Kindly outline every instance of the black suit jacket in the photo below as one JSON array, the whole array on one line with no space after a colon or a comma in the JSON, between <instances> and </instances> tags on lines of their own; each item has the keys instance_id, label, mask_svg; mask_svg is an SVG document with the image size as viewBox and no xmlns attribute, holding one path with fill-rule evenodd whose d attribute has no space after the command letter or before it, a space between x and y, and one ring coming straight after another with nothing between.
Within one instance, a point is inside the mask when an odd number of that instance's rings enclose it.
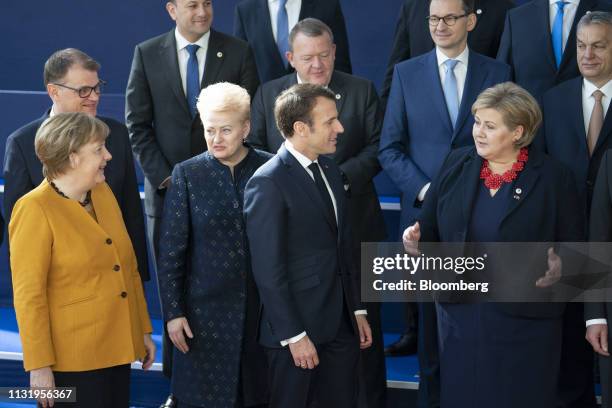
<instances>
[{"instance_id":1,"label":"black suit jacket","mask_svg":"<svg viewBox=\"0 0 612 408\"><path fill-rule=\"evenodd\" d=\"M605 244L594 245L595 250L603 250L608 253L603 254L603 258L596 259L608 259L607 266L609 266L610 253L605 248L610 246L609 242L612 241L612 151L608 150L603 155L595 185L590 215L591 215L589 227L589 241L607 243ZM612 316L612 302L585 302L584 306L585 320L604 318L608 319L608 325L612 324L609 320ZM610 292L609 283L604 286L608 297Z\"/></svg>"},{"instance_id":2,"label":"black suit jacket","mask_svg":"<svg viewBox=\"0 0 612 408\"><path fill-rule=\"evenodd\" d=\"M386 71L381 93L381 98L385 107L390 90L393 74L393 69L396 64L413 57L427 53L435 47L431 36L426 18L429 14L429 2L421 0L405 0L401 8L395 32L393 47ZM475 0L475 11L477 15L477 24L474 30L468 34L468 43L470 50L494 58L497 54L503 28L503 24L507 11L515 6L511 0Z\"/></svg>"},{"instance_id":3,"label":"black suit jacket","mask_svg":"<svg viewBox=\"0 0 612 408\"><path fill-rule=\"evenodd\" d=\"M582 103L582 90L583 78L579 77L563 83L549 90L544 96L543 109L544 115L543 132L536 140L536 144L543 147L546 152L560 161L573 171L579 193L580 202L587 219L595 182L603 154L611 147L612 139L612 115L606 114L603 126L592 155L589 155L587 146Z\"/></svg>"},{"instance_id":4,"label":"black suit jacket","mask_svg":"<svg viewBox=\"0 0 612 408\"><path fill-rule=\"evenodd\" d=\"M499 235L502 242L575 242L584 240L585 220L579 206L574 180L569 169L536 149L529 149L529 159L514 184L515 191L522 190L508 207L500 225ZM483 158L478 156L474 147L464 147L450 152L439 173L429 190L419 217L422 242L466 242L472 211L479 185L482 181L479 176ZM559 317L564 309L564 303L535 304L523 303L499 304L507 312L518 316L539 317ZM546 271L546 250L540 254L542 261L542 270L529 270L520 267L520 259L535 259L529 254L521 254L515 258L519 267L512 269L523 273L515 279L524 278L524 282L534 282Z\"/></svg>"},{"instance_id":5,"label":"black suit jacket","mask_svg":"<svg viewBox=\"0 0 612 408\"><path fill-rule=\"evenodd\" d=\"M337 204L338 223L326 209L325 204L313 180L293 155L283 146L275 156L257 170L247 184L244 195L244 211L251 256L252 269L262 305L259 333L260 343L266 347L279 348L281 342L305 331L315 344L327 343L335 338L338 332L343 314L344 307L351 312L360 309L359 294L356 283L358 272L351 256L352 248L350 228L346 215L346 201L341 174L336 164L329 158L319 156L319 163L329 183Z\"/></svg>"},{"instance_id":6,"label":"black suit jacket","mask_svg":"<svg viewBox=\"0 0 612 408\"><path fill-rule=\"evenodd\" d=\"M497 58L505 62L513 68L513 80L527 90L537 99L541 102L544 93L555 85L580 75L577 65L576 56L576 26L581 17L588 11L612 11L612 5L606 0L581 0L578 7L562 58L559 69L557 69L552 45L550 26L549 0L533 0L508 12Z\"/></svg>"},{"instance_id":7,"label":"black suit jacket","mask_svg":"<svg viewBox=\"0 0 612 408\"><path fill-rule=\"evenodd\" d=\"M253 49L261 83L264 83L283 76L293 71L291 66L286 67L275 42L271 25L267 0L243 0L235 7L234 26L234 35L248 42ZM348 38L344 18L339 0L303 0L299 16L300 21L306 18L317 18L329 26L332 31L336 48L336 59L335 64L337 69L350 74L352 71L349 52Z\"/></svg>"},{"instance_id":8,"label":"black suit jacket","mask_svg":"<svg viewBox=\"0 0 612 408\"><path fill-rule=\"evenodd\" d=\"M335 71L332 76L329 88L336 93L337 106L340 121L344 128L344 133L339 135L336 152L331 156L347 178L350 185L349 216L351 226L359 242L374 242L386 238L385 226L373 179L380 170L380 166L377 156L382 120L378 96L373 85L370 81L351 75ZM274 105L276 98L281 92L297 83L297 74L289 74L281 78L262 85L256 95L252 105L250 143L255 147L275 154L284 140L276 125L274 114Z\"/></svg>"},{"instance_id":9,"label":"black suit jacket","mask_svg":"<svg viewBox=\"0 0 612 408\"><path fill-rule=\"evenodd\" d=\"M139 273L144 281L149 280L148 263L143 211L136 178L132 153L126 127L122 124L110 118L98 117L110 127L110 133L106 141L106 146L112 157L105 169L106 182L110 186L121 209L124 221L137 257ZM49 110L42 117L26 125L12 133L7 139L4 162L4 170L5 186L3 204L6 217L10 219L13 208L18 199L36 187L43 181L42 166L35 153L34 142L36 133L41 124L48 118Z\"/></svg>"},{"instance_id":10,"label":"black suit jacket","mask_svg":"<svg viewBox=\"0 0 612 408\"><path fill-rule=\"evenodd\" d=\"M126 124L128 128L133 149L146 178L145 183L145 210L148 215L158 217L162 216L163 192L158 189L159 185L170 176L174 165L189 158L204 148L204 136L199 115L192 119L187 103L180 76L174 30L146 41L136 46L126 92ZM243 41L211 29L203 77L201 81L202 88L215 83L225 81L240 85L253 95L259 84L254 60L249 46Z\"/></svg>"}]
</instances>

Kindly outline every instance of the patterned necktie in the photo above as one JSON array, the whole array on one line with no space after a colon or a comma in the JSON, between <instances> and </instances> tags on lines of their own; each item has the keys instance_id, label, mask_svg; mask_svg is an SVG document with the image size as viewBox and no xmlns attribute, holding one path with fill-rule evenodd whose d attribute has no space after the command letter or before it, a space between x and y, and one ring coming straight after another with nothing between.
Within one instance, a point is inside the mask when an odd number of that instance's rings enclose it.
<instances>
[{"instance_id":1,"label":"patterned necktie","mask_svg":"<svg viewBox=\"0 0 612 408\"><path fill-rule=\"evenodd\" d=\"M288 16L287 12L286 7L287 0L279 0L279 7L277 15L277 44L280 54L286 66L287 64L286 52L289 50L288 39L289 32L288 23Z\"/></svg>"},{"instance_id":2,"label":"patterned necktie","mask_svg":"<svg viewBox=\"0 0 612 408\"><path fill-rule=\"evenodd\" d=\"M325 205L326 209L333 219L336 220L336 217L334 208L333 203L328 190L322 177L318 164L314 162L307 167L312 171L314 179L315 184Z\"/></svg>"},{"instance_id":3,"label":"patterned necktie","mask_svg":"<svg viewBox=\"0 0 612 408\"><path fill-rule=\"evenodd\" d=\"M449 59L444 62L446 75L443 88L447 107L453 128L454 128L458 114L459 106L459 99L457 82L454 69L459 61L457 60Z\"/></svg>"},{"instance_id":4,"label":"patterned necktie","mask_svg":"<svg viewBox=\"0 0 612 408\"><path fill-rule=\"evenodd\" d=\"M591 156L595 147L600 133L603 125L604 117L604 111L602 101L604 94L599 90L595 90L592 95L594 97L595 101L589 123L587 135L587 144L590 157Z\"/></svg>"},{"instance_id":5,"label":"patterned necktie","mask_svg":"<svg viewBox=\"0 0 612 408\"><path fill-rule=\"evenodd\" d=\"M200 90L199 71L198 67L197 50L201 47L196 44L191 44L186 47L189 54L189 58L187 63L186 94L188 104L192 117L195 117L196 113L196 103Z\"/></svg>"},{"instance_id":6,"label":"patterned necktie","mask_svg":"<svg viewBox=\"0 0 612 408\"><path fill-rule=\"evenodd\" d=\"M557 68L559 68L561 61L563 53L563 28L564 8L567 3L563 1L556 1L557 13L553 24L552 31L552 37L553 49Z\"/></svg>"}]
</instances>

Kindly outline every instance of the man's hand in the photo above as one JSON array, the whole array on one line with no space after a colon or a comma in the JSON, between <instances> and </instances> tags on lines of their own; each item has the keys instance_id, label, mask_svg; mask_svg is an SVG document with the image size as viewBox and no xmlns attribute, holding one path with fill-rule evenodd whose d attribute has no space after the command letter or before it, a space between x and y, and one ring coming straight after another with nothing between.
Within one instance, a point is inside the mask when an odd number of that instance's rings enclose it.
<instances>
[{"instance_id":1,"label":"man's hand","mask_svg":"<svg viewBox=\"0 0 612 408\"><path fill-rule=\"evenodd\" d=\"M42 367L44 368L34 369L30 371L30 388L38 388L51 389L55 388L54 380L54 376L52 371L50 367ZM53 407L54 405L54 401L52 397L47 398L37 398L38 403L44 408Z\"/></svg>"},{"instance_id":2,"label":"man's hand","mask_svg":"<svg viewBox=\"0 0 612 408\"><path fill-rule=\"evenodd\" d=\"M319 361L316 349L314 345L310 340L307 335L295 343L291 343L288 345L296 366L305 369L314 369L319 363Z\"/></svg>"},{"instance_id":3,"label":"man's hand","mask_svg":"<svg viewBox=\"0 0 612 408\"><path fill-rule=\"evenodd\" d=\"M562 262L560 257L556 253L555 255L554 251L552 247L548 249L547 261L548 263L548 269L545 273L545 275L539 278L536 282L536 287L541 288L545 288L553 285L559 281L561 277L562 273Z\"/></svg>"},{"instance_id":4,"label":"man's hand","mask_svg":"<svg viewBox=\"0 0 612 408\"><path fill-rule=\"evenodd\" d=\"M144 334L144 344L146 353L145 357L141 360L142 364L142 369L147 370L151 367L155 359L155 355L156 347L151 337L151 334Z\"/></svg>"},{"instance_id":5,"label":"man's hand","mask_svg":"<svg viewBox=\"0 0 612 408\"><path fill-rule=\"evenodd\" d=\"M190 339L194 337L187 320L185 317L180 317L171 320L167 322L167 328L168 334L173 344L184 354L188 352L189 350L184 334L186 334Z\"/></svg>"},{"instance_id":6,"label":"man's hand","mask_svg":"<svg viewBox=\"0 0 612 408\"><path fill-rule=\"evenodd\" d=\"M360 342L360 349L364 349L369 348L372 344L372 334L370 326L367 320L366 315L355 315L359 332Z\"/></svg>"},{"instance_id":7,"label":"man's hand","mask_svg":"<svg viewBox=\"0 0 612 408\"><path fill-rule=\"evenodd\" d=\"M404 233L402 238L405 251L409 254L413 256L419 256L418 243L421 237L420 226L418 222L409 227L405 229Z\"/></svg>"},{"instance_id":8,"label":"man's hand","mask_svg":"<svg viewBox=\"0 0 612 408\"><path fill-rule=\"evenodd\" d=\"M599 354L606 357L610 356L608 349L608 324L594 324L587 327L586 334L586 339L592 346L594 351Z\"/></svg>"}]
</instances>

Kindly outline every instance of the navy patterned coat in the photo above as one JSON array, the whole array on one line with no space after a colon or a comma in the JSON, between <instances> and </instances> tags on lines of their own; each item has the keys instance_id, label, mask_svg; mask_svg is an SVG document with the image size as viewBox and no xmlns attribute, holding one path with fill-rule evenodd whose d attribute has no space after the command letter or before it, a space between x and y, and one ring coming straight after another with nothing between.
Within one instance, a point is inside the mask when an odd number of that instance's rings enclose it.
<instances>
[{"instance_id":1,"label":"navy patterned coat","mask_svg":"<svg viewBox=\"0 0 612 408\"><path fill-rule=\"evenodd\" d=\"M233 179L229 168L218 161L208 151L176 165L172 174L172 183L166 195L161 230L158 276L163 313L165 322L181 316L186 317L194 335L194 339L187 339L189 352L184 354L174 347L171 387L178 400L191 405L215 408L233 408L238 404L262 403L267 397L265 356L263 350L257 345L256 334L259 300L250 269L250 260L242 212L244 187L257 168L270 158L270 154L250 148L247 157L235 167Z\"/></svg>"}]
</instances>

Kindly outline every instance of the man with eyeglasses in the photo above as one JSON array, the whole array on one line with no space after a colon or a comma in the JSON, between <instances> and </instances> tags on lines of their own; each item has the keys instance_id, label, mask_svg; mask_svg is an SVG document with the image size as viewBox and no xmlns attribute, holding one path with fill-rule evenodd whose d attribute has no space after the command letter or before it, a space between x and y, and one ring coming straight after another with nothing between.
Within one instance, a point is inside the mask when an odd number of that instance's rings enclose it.
<instances>
[{"instance_id":1,"label":"man with eyeglasses","mask_svg":"<svg viewBox=\"0 0 612 408\"><path fill-rule=\"evenodd\" d=\"M451 149L473 145L472 130L474 121L471 112L472 104L484 89L509 80L510 68L505 64L470 50L467 44L468 33L474 29L476 22L473 0L432 0L430 4L428 22L431 37L436 45L435 49L425 54L400 63L395 66L387 108L381 135L379 158L381 165L402 193L400 223L400 232L417 221L430 184L436 175L444 159ZM420 370L420 380L418 398L418 407L439 407L439 371L437 333L437 318L434 303L418 303L418 354Z\"/></svg>"},{"instance_id":2,"label":"man with eyeglasses","mask_svg":"<svg viewBox=\"0 0 612 408\"><path fill-rule=\"evenodd\" d=\"M429 32L426 18L429 13L429 1L417 0L404 0L400 10L391 53L381 91L381 100L385 106L389 94L394 66L400 62L423 54L435 47ZM499 45L503 29L503 24L507 11L514 7L514 2L510 0L475 0L474 8L477 18L476 26L468 35L468 44L471 50L493 58L497 55Z\"/></svg>"},{"instance_id":3,"label":"man with eyeglasses","mask_svg":"<svg viewBox=\"0 0 612 408\"><path fill-rule=\"evenodd\" d=\"M70 48L57 51L49 57L44 66L44 84L53 104L42 116L17 130L7 138L4 162L4 172L5 186L3 202L5 217L9 220L14 206L18 199L39 185L43 181L42 166L35 153L34 141L37 130L48 117L55 114L71 112L82 112L93 116L97 116L97 109L104 82L98 78L99 63L80 50ZM105 177L118 202L137 257L139 272L143 281L149 280L149 275L144 220L130 143L125 125L107 117L98 117L110 127L110 133L106 141L106 147L113 157L105 168Z\"/></svg>"}]
</instances>

